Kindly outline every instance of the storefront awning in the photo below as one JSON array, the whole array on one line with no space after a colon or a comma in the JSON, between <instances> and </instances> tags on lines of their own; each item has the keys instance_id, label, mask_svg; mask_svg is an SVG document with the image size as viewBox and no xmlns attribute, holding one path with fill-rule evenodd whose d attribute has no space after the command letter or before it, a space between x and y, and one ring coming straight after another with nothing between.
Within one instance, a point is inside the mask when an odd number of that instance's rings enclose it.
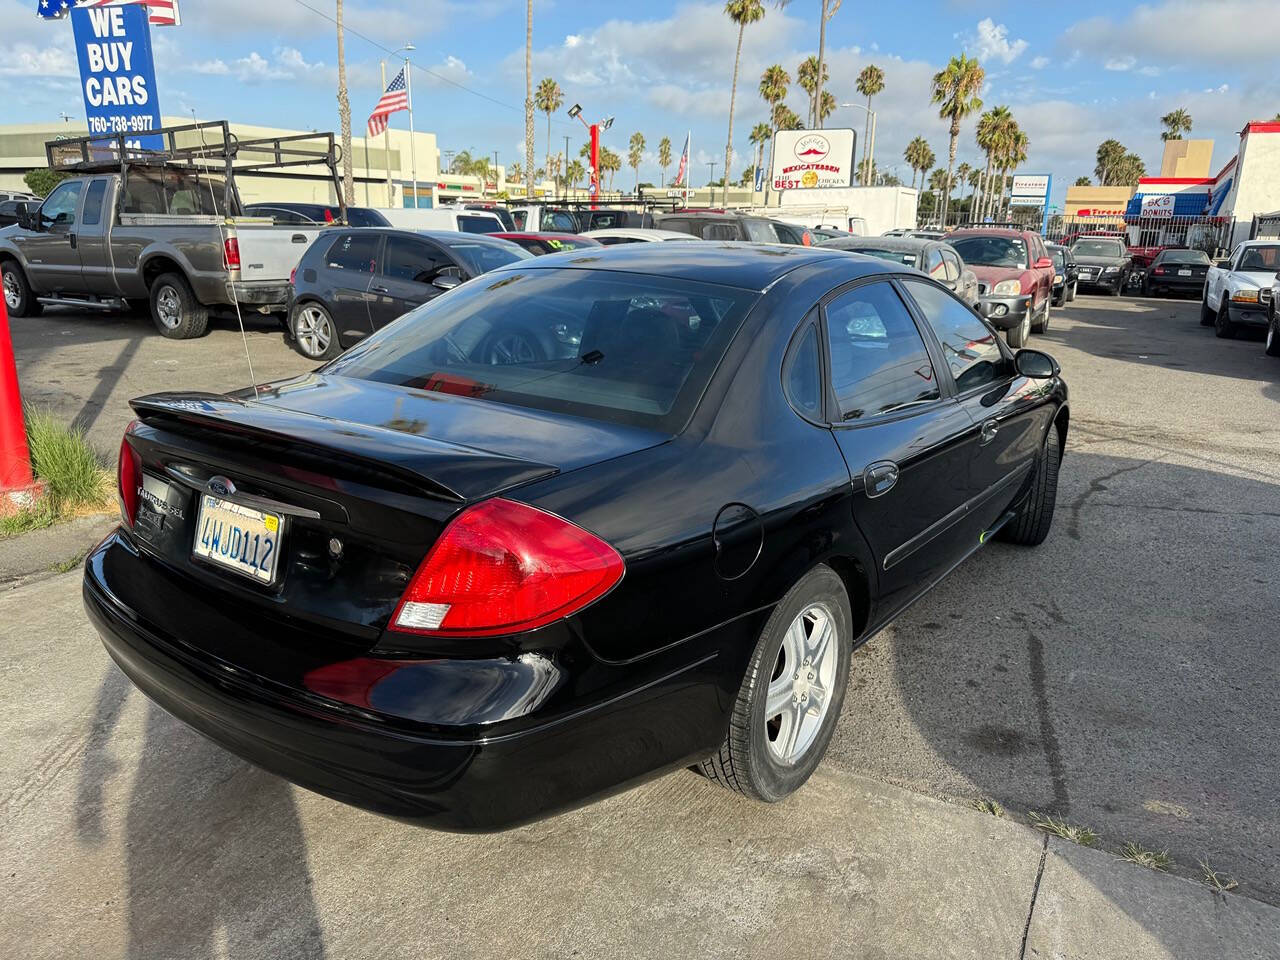
<instances>
[{"instance_id":1,"label":"storefront awning","mask_svg":"<svg viewBox=\"0 0 1280 960\"><path fill-rule=\"evenodd\" d=\"M1217 216L1232 188L1233 179L1228 179L1218 190L1214 191L1208 214L1211 216Z\"/></svg>"},{"instance_id":2,"label":"storefront awning","mask_svg":"<svg viewBox=\"0 0 1280 960\"><path fill-rule=\"evenodd\" d=\"M1198 217L1204 215L1208 198L1207 194L1199 192L1186 192L1174 194L1174 205L1171 217ZM1130 200L1125 211L1126 218L1138 218L1142 216L1142 205L1144 194L1138 192Z\"/></svg>"}]
</instances>

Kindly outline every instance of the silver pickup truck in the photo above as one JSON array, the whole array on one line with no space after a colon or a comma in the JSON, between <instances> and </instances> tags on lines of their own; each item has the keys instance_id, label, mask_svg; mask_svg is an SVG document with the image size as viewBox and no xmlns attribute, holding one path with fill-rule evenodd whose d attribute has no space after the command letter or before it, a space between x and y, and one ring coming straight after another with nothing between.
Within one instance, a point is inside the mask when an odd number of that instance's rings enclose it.
<instances>
[{"instance_id":1,"label":"silver pickup truck","mask_svg":"<svg viewBox=\"0 0 1280 960\"><path fill-rule=\"evenodd\" d=\"M0 278L8 311L18 317L38 314L47 303L109 309L125 304L141 309L146 305L160 334L177 340L204 334L211 308L236 307L266 313L286 310L291 272L322 226L275 226L270 218L241 217L230 160L220 175L192 163L181 147L174 147L179 163L164 155L97 162L83 143L81 158L67 165L79 174L59 183L36 211L24 215L18 224L0 229ZM236 157L234 139L228 135L230 157ZM66 156L68 140L54 144ZM51 167L59 157L50 151Z\"/></svg>"}]
</instances>

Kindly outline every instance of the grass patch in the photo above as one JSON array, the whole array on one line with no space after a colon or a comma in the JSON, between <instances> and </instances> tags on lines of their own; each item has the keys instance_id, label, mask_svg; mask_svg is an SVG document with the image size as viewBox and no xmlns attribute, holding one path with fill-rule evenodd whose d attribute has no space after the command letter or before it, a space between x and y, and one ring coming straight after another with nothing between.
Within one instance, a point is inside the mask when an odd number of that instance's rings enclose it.
<instances>
[{"instance_id":1,"label":"grass patch","mask_svg":"<svg viewBox=\"0 0 1280 960\"><path fill-rule=\"evenodd\" d=\"M53 564L50 569L54 572L61 574L69 572L77 568L82 565L89 551L85 549L75 556Z\"/></svg>"},{"instance_id":2,"label":"grass patch","mask_svg":"<svg viewBox=\"0 0 1280 960\"><path fill-rule=\"evenodd\" d=\"M70 428L45 411L27 406L25 413L27 439L34 473L44 487L44 495L35 508L0 517L0 537L7 537L50 526L59 521L73 516L101 512L111 512L114 508L114 485L112 476L80 430Z\"/></svg>"},{"instance_id":3,"label":"grass patch","mask_svg":"<svg viewBox=\"0 0 1280 960\"><path fill-rule=\"evenodd\" d=\"M1156 870L1165 871L1170 867L1172 862L1167 851L1155 851L1146 849L1136 842L1125 842L1121 848L1121 855L1118 859Z\"/></svg>"},{"instance_id":4,"label":"grass patch","mask_svg":"<svg viewBox=\"0 0 1280 960\"><path fill-rule=\"evenodd\" d=\"M998 818L1006 818L1006 812L1002 805L996 800L987 798L980 798L972 801L972 806L979 811Z\"/></svg>"},{"instance_id":5,"label":"grass patch","mask_svg":"<svg viewBox=\"0 0 1280 960\"><path fill-rule=\"evenodd\" d=\"M1089 827L1074 826L1050 816L1033 811L1029 813L1029 818L1033 827L1060 838L1087 847L1095 847L1100 839L1099 835Z\"/></svg>"},{"instance_id":6,"label":"grass patch","mask_svg":"<svg viewBox=\"0 0 1280 960\"><path fill-rule=\"evenodd\" d=\"M1203 881L1217 893L1223 893L1235 890L1239 885L1234 878L1216 871L1211 867L1206 859L1197 861L1203 872Z\"/></svg>"}]
</instances>

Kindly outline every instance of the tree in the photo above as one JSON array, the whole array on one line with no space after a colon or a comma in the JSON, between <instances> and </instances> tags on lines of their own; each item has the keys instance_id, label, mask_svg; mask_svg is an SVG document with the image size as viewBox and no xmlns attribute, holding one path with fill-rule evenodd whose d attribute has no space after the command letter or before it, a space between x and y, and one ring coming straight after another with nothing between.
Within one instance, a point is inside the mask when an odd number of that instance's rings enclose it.
<instances>
[{"instance_id":1,"label":"tree","mask_svg":"<svg viewBox=\"0 0 1280 960\"><path fill-rule=\"evenodd\" d=\"M557 83L553 78L548 77L541 80L538 85L535 96L536 108L547 116L547 163L549 167L551 154L551 115L562 106L564 101L563 94Z\"/></svg>"},{"instance_id":2,"label":"tree","mask_svg":"<svg viewBox=\"0 0 1280 960\"><path fill-rule=\"evenodd\" d=\"M519 161L515 161L510 167L508 171L507 180L514 183L520 183L524 178L524 170L522 165Z\"/></svg>"},{"instance_id":3,"label":"tree","mask_svg":"<svg viewBox=\"0 0 1280 960\"><path fill-rule=\"evenodd\" d=\"M42 198L48 195L58 183L67 178L68 174L48 168L38 168L27 172L22 178L31 192Z\"/></svg>"},{"instance_id":4,"label":"tree","mask_svg":"<svg viewBox=\"0 0 1280 960\"><path fill-rule=\"evenodd\" d=\"M1003 144L1016 124L1009 108L1003 105L999 105L984 113L979 119L975 135L976 142L986 157L982 196L977 219L983 218L990 212L996 192L992 189L992 180L995 167L995 159Z\"/></svg>"},{"instance_id":5,"label":"tree","mask_svg":"<svg viewBox=\"0 0 1280 960\"><path fill-rule=\"evenodd\" d=\"M749 141L755 145L755 167L760 167L763 161L763 153L764 145L770 141L773 132L769 124L761 122L754 126L749 136Z\"/></svg>"},{"instance_id":6,"label":"tree","mask_svg":"<svg viewBox=\"0 0 1280 960\"><path fill-rule=\"evenodd\" d=\"M534 191L534 172L535 166L534 153L535 145L533 85L532 76L532 24L533 0L527 0L525 65L526 83L525 118L525 169L528 177L526 197L532 198ZM550 135L550 128L548 124L548 138Z\"/></svg>"},{"instance_id":7,"label":"tree","mask_svg":"<svg viewBox=\"0 0 1280 960\"><path fill-rule=\"evenodd\" d=\"M907 145L902 156L913 172L912 189L916 188L916 174L922 174L931 167L934 161L932 152L923 137L917 136Z\"/></svg>"},{"instance_id":8,"label":"tree","mask_svg":"<svg viewBox=\"0 0 1280 960\"><path fill-rule=\"evenodd\" d=\"M821 126L821 122L834 113L838 106L838 102L833 94L829 91L822 92L822 101L819 120L819 126Z\"/></svg>"},{"instance_id":9,"label":"tree","mask_svg":"<svg viewBox=\"0 0 1280 960\"><path fill-rule=\"evenodd\" d=\"M948 211L951 173L955 160L961 120L982 107L982 102L978 95L986 75L977 59L969 58L963 54L953 57L945 68L934 76L932 83L932 102L940 105L939 117L950 122L950 139L947 171L948 183L947 192L944 198L941 222L945 225Z\"/></svg>"},{"instance_id":10,"label":"tree","mask_svg":"<svg viewBox=\"0 0 1280 960\"><path fill-rule=\"evenodd\" d=\"M858 75L856 87L859 93L867 98L867 113L864 126L864 171L863 184L870 183L870 132L871 102L873 97L884 90L884 73L880 68L874 65L868 65Z\"/></svg>"},{"instance_id":11,"label":"tree","mask_svg":"<svg viewBox=\"0 0 1280 960\"><path fill-rule=\"evenodd\" d=\"M1117 164L1112 174L1112 183L1116 185L1124 185L1129 186L1136 185L1139 179L1147 175L1145 166L1140 156L1132 152L1128 152Z\"/></svg>"},{"instance_id":12,"label":"tree","mask_svg":"<svg viewBox=\"0 0 1280 960\"><path fill-rule=\"evenodd\" d=\"M764 15L763 4L758 0L726 0L725 12L738 27L738 37L732 77L728 128L724 166L726 178L732 162L733 124L736 101L736 89L745 27L762 19ZM725 192L725 202L727 205L727 182Z\"/></svg>"},{"instance_id":13,"label":"tree","mask_svg":"<svg viewBox=\"0 0 1280 960\"><path fill-rule=\"evenodd\" d=\"M932 213L938 213L940 204L945 211L945 202L942 198L943 193L949 189L949 172L941 168L935 168L929 177L928 186L933 196Z\"/></svg>"},{"instance_id":14,"label":"tree","mask_svg":"<svg viewBox=\"0 0 1280 960\"><path fill-rule=\"evenodd\" d=\"M604 174L608 174L608 190L612 191L612 184L613 176L622 168L622 158L607 147L600 147L600 172Z\"/></svg>"},{"instance_id":15,"label":"tree","mask_svg":"<svg viewBox=\"0 0 1280 960\"><path fill-rule=\"evenodd\" d=\"M1073 185L1078 187L1092 186L1092 180L1087 176L1080 176L1075 181Z\"/></svg>"},{"instance_id":16,"label":"tree","mask_svg":"<svg viewBox=\"0 0 1280 960\"><path fill-rule=\"evenodd\" d=\"M808 95L809 102L806 122L811 126L816 128L817 122L815 115L817 100L818 78L818 60L816 56L810 55L797 67L796 82ZM824 69L823 82L829 81L829 76Z\"/></svg>"},{"instance_id":17,"label":"tree","mask_svg":"<svg viewBox=\"0 0 1280 960\"><path fill-rule=\"evenodd\" d=\"M755 165L748 165L743 171L739 179L739 185L745 188L753 187L755 174Z\"/></svg>"},{"instance_id":18,"label":"tree","mask_svg":"<svg viewBox=\"0 0 1280 960\"><path fill-rule=\"evenodd\" d=\"M661 176L660 181L662 186L665 186L665 171L672 163L671 142L669 138L664 136L659 142L658 151L658 161L661 172Z\"/></svg>"},{"instance_id":19,"label":"tree","mask_svg":"<svg viewBox=\"0 0 1280 960\"><path fill-rule=\"evenodd\" d=\"M962 203L964 199L964 188L971 173L972 169L967 162L962 162L956 167L955 174L956 182L960 185L961 189L960 198Z\"/></svg>"},{"instance_id":20,"label":"tree","mask_svg":"<svg viewBox=\"0 0 1280 960\"><path fill-rule=\"evenodd\" d=\"M1001 200L1003 201L1003 195L1008 174L1013 171L1026 160L1029 147L1029 139L1026 133L1021 130L1015 125L1002 148L998 158L1001 164ZM1002 212L1004 217L1008 217L1007 206L1003 206Z\"/></svg>"},{"instance_id":21,"label":"tree","mask_svg":"<svg viewBox=\"0 0 1280 960\"><path fill-rule=\"evenodd\" d=\"M645 139L641 133L635 131L630 138L627 159L628 165L632 167L635 173L636 193L639 189L639 177L638 170L643 158L643 154L646 144Z\"/></svg>"},{"instance_id":22,"label":"tree","mask_svg":"<svg viewBox=\"0 0 1280 960\"><path fill-rule=\"evenodd\" d=\"M791 80L790 76L780 64L773 64L763 71L758 89L760 95L770 107L770 115L771 135L779 129L778 117L779 109L785 107L784 103ZM773 169L773 148L771 144L769 169Z\"/></svg>"},{"instance_id":23,"label":"tree","mask_svg":"<svg viewBox=\"0 0 1280 960\"><path fill-rule=\"evenodd\" d=\"M558 190L561 188L561 172L563 165L563 155L559 152L549 155L547 166L547 171Z\"/></svg>"},{"instance_id":24,"label":"tree","mask_svg":"<svg viewBox=\"0 0 1280 960\"><path fill-rule=\"evenodd\" d=\"M336 0L336 8L338 91L337 96L339 107L341 137L343 180L343 196L345 204L354 205L355 201L352 159L352 131L350 105L347 87L345 56L345 39L343 23L343 0ZM418 200L415 196L414 200L415 206Z\"/></svg>"},{"instance_id":25,"label":"tree","mask_svg":"<svg viewBox=\"0 0 1280 960\"><path fill-rule=\"evenodd\" d=\"M586 171L582 163L578 160L574 159L566 166L566 180L570 187L576 188L579 182L584 178Z\"/></svg>"},{"instance_id":26,"label":"tree","mask_svg":"<svg viewBox=\"0 0 1280 960\"><path fill-rule=\"evenodd\" d=\"M1116 139L1107 139L1098 146L1096 153L1095 177L1100 185L1107 186L1114 185L1117 181L1113 180L1113 176L1117 167L1124 162L1127 150Z\"/></svg>"},{"instance_id":27,"label":"tree","mask_svg":"<svg viewBox=\"0 0 1280 960\"><path fill-rule=\"evenodd\" d=\"M1182 133L1192 131L1192 118L1184 108L1178 108L1163 116L1160 121L1166 129L1161 135L1162 141L1177 140L1182 139Z\"/></svg>"},{"instance_id":28,"label":"tree","mask_svg":"<svg viewBox=\"0 0 1280 960\"><path fill-rule=\"evenodd\" d=\"M799 116L790 108L784 104L780 104L775 107L772 118L774 126L777 130L794 130L803 129L804 125Z\"/></svg>"}]
</instances>

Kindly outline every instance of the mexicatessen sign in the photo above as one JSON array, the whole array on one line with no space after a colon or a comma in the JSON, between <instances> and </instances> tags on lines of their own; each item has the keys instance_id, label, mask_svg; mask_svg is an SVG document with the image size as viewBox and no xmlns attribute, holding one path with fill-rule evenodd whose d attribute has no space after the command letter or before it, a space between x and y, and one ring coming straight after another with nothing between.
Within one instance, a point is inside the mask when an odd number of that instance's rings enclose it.
<instances>
[{"instance_id":1,"label":"mexicatessen sign","mask_svg":"<svg viewBox=\"0 0 1280 960\"><path fill-rule=\"evenodd\" d=\"M779 131L775 134L773 150L772 188L777 191L849 187L853 183L856 133L851 129L825 129L818 131L811 130Z\"/></svg>"}]
</instances>

